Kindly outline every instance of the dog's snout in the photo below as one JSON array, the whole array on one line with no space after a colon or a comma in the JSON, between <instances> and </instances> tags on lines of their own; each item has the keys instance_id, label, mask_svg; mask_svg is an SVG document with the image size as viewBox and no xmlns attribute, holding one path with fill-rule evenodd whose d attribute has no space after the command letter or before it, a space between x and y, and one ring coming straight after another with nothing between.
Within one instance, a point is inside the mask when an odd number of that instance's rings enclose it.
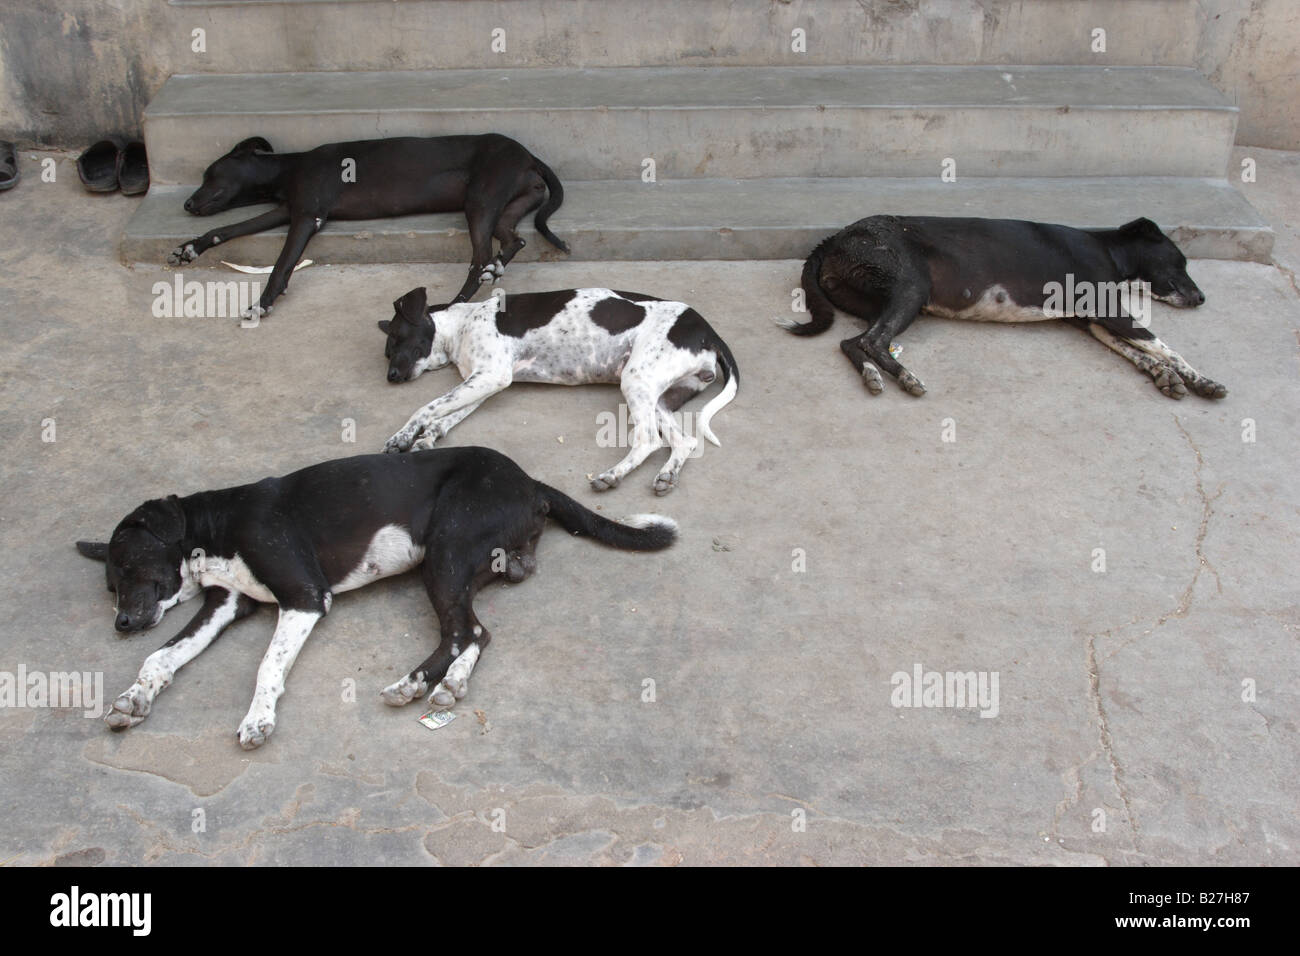
<instances>
[{"instance_id":1,"label":"dog's snout","mask_svg":"<svg viewBox=\"0 0 1300 956\"><path fill-rule=\"evenodd\" d=\"M196 209L196 204L192 196L184 202L184 209L188 212L193 213Z\"/></svg>"},{"instance_id":2,"label":"dog's snout","mask_svg":"<svg viewBox=\"0 0 1300 956\"><path fill-rule=\"evenodd\" d=\"M1200 306L1207 300L1204 294L1200 289L1195 289L1190 296L1190 301L1193 306Z\"/></svg>"},{"instance_id":3,"label":"dog's snout","mask_svg":"<svg viewBox=\"0 0 1300 956\"><path fill-rule=\"evenodd\" d=\"M127 612L123 611L118 613L115 620L115 627L117 631L122 632L128 631L131 626L131 620Z\"/></svg>"},{"instance_id":4,"label":"dog's snout","mask_svg":"<svg viewBox=\"0 0 1300 956\"><path fill-rule=\"evenodd\" d=\"M394 367L390 367L387 374L387 378L390 383L397 383L401 381L401 373Z\"/></svg>"}]
</instances>

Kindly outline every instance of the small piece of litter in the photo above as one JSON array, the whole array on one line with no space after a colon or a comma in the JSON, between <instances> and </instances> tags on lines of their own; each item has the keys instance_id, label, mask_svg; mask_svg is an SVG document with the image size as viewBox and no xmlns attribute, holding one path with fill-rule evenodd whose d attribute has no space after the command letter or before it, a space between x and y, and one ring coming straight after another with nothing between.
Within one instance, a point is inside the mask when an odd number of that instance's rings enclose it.
<instances>
[{"instance_id":1,"label":"small piece of litter","mask_svg":"<svg viewBox=\"0 0 1300 956\"><path fill-rule=\"evenodd\" d=\"M243 265L221 260L222 264L227 266L232 269L247 274L268 274L273 271L273 267L269 266L264 267ZM294 272L313 264L313 260L304 259L295 266Z\"/></svg>"},{"instance_id":2,"label":"small piece of litter","mask_svg":"<svg viewBox=\"0 0 1300 956\"><path fill-rule=\"evenodd\" d=\"M423 714L418 721L431 730L436 730L447 725L456 718L456 714L449 710L431 710Z\"/></svg>"}]
</instances>

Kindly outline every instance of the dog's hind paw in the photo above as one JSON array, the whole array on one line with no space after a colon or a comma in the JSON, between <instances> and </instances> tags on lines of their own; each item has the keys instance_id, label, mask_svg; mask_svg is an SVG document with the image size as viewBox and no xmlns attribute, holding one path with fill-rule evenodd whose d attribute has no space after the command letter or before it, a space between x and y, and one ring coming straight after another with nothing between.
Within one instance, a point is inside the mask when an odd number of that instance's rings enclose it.
<instances>
[{"instance_id":1,"label":"dog's hind paw","mask_svg":"<svg viewBox=\"0 0 1300 956\"><path fill-rule=\"evenodd\" d=\"M1177 371L1170 366L1160 366L1153 376L1154 381L1158 389L1167 396L1176 400L1182 399L1188 392L1184 381Z\"/></svg>"},{"instance_id":2,"label":"dog's hind paw","mask_svg":"<svg viewBox=\"0 0 1300 956\"><path fill-rule=\"evenodd\" d=\"M619 479L611 472L606 472L591 479L591 487L593 491L601 492L614 489L619 485Z\"/></svg>"},{"instance_id":3,"label":"dog's hind paw","mask_svg":"<svg viewBox=\"0 0 1300 956\"><path fill-rule=\"evenodd\" d=\"M413 700L424 695L428 689L428 684L425 680L415 681L408 675L388 686L381 693L381 697L387 705L397 707L404 706Z\"/></svg>"},{"instance_id":4,"label":"dog's hind paw","mask_svg":"<svg viewBox=\"0 0 1300 956\"><path fill-rule=\"evenodd\" d=\"M143 686L136 683L114 701L109 711L103 718L112 730L122 730L140 723L150 712L151 702Z\"/></svg>"},{"instance_id":5,"label":"dog's hind paw","mask_svg":"<svg viewBox=\"0 0 1300 956\"><path fill-rule=\"evenodd\" d=\"M882 393L884 389L883 379L879 370L874 364L866 362L862 370L862 377L865 385L870 393L874 395L878 395Z\"/></svg>"},{"instance_id":6,"label":"dog's hind paw","mask_svg":"<svg viewBox=\"0 0 1300 956\"><path fill-rule=\"evenodd\" d=\"M444 708L453 706L459 700L464 698L468 689L468 683L467 679L453 676L449 674L442 679L431 695L430 702Z\"/></svg>"},{"instance_id":7,"label":"dog's hind paw","mask_svg":"<svg viewBox=\"0 0 1300 956\"><path fill-rule=\"evenodd\" d=\"M238 737L241 748L245 750L252 750L262 746L271 735L275 726L274 717L264 717L255 719L250 716L245 718L238 731Z\"/></svg>"},{"instance_id":8,"label":"dog's hind paw","mask_svg":"<svg viewBox=\"0 0 1300 956\"><path fill-rule=\"evenodd\" d=\"M410 450L415 437L417 433L411 426L407 426L389 438L384 447L384 453L401 453Z\"/></svg>"},{"instance_id":9,"label":"dog's hind paw","mask_svg":"<svg viewBox=\"0 0 1300 956\"><path fill-rule=\"evenodd\" d=\"M269 306L264 307L259 304L255 304L244 310L239 317L247 323L251 321L252 326L255 327L263 317L268 316L272 311L273 307Z\"/></svg>"},{"instance_id":10,"label":"dog's hind paw","mask_svg":"<svg viewBox=\"0 0 1300 956\"><path fill-rule=\"evenodd\" d=\"M898 378L899 385L911 394L918 397L925 394L926 388L919 378L909 371L905 370Z\"/></svg>"},{"instance_id":11,"label":"dog's hind paw","mask_svg":"<svg viewBox=\"0 0 1300 956\"><path fill-rule=\"evenodd\" d=\"M167 264L174 266L192 262L199 256L192 242L176 248L167 256Z\"/></svg>"}]
</instances>

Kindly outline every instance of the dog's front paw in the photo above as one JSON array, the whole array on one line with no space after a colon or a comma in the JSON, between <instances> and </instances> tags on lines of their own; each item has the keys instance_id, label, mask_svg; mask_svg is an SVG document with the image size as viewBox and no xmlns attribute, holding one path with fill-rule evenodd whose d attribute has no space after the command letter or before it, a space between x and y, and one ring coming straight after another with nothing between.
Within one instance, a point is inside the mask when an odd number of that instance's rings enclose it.
<instances>
[{"instance_id":1,"label":"dog's front paw","mask_svg":"<svg viewBox=\"0 0 1300 956\"><path fill-rule=\"evenodd\" d=\"M173 266L180 265L192 262L198 257L198 253L195 248L193 242L190 242L173 250L167 257L167 263Z\"/></svg>"},{"instance_id":2,"label":"dog's front paw","mask_svg":"<svg viewBox=\"0 0 1300 956\"><path fill-rule=\"evenodd\" d=\"M1187 384L1199 395L1206 398L1219 399L1226 397L1228 391L1226 386L1199 375L1198 377Z\"/></svg>"},{"instance_id":3,"label":"dog's front paw","mask_svg":"<svg viewBox=\"0 0 1300 956\"><path fill-rule=\"evenodd\" d=\"M504 274L504 266L498 257L486 266L480 276L479 283L488 282L495 284Z\"/></svg>"},{"instance_id":4,"label":"dog's front paw","mask_svg":"<svg viewBox=\"0 0 1300 956\"><path fill-rule=\"evenodd\" d=\"M274 717L256 717L249 715L241 725L238 731L238 737L241 748L245 750L252 750L261 747L271 735L275 726Z\"/></svg>"},{"instance_id":5,"label":"dog's front paw","mask_svg":"<svg viewBox=\"0 0 1300 956\"><path fill-rule=\"evenodd\" d=\"M151 700L144 686L137 682L114 701L109 711L103 718L112 730L122 730L140 723L150 712Z\"/></svg>"},{"instance_id":6,"label":"dog's front paw","mask_svg":"<svg viewBox=\"0 0 1300 956\"><path fill-rule=\"evenodd\" d=\"M865 362L862 371L862 377L865 385L870 393L874 395L878 395L882 393L884 389L884 384L882 376L878 368L870 362Z\"/></svg>"},{"instance_id":7,"label":"dog's front paw","mask_svg":"<svg viewBox=\"0 0 1300 956\"><path fill-rule=\"evenodd\" d=\"M387 687L380 693L382 698L387 705L397 707L404 706L413 700L424 695L428 689L427 681L421 680L414 680L408 675Z\"/></svg>"},{"instance_id":8,"label":"dog's front paw","mask_svg":"<svg viewBox=\"0 0 1300 956\"><path fill-rule=\"evenodd\" d=\"M661 497L666 495L673 491L677 485L678 475L673 473L663 472L656 476L653 486L655 494Z\"/></svg>"},{"instance_id":9,"label":"dog's front paw","mask_svg":"<svg viewBox=\"0 0 1300 956\"><path fill-rule=\"evenodd\" d=\"M1178 400L1182 399L1188 392L1184 380L1172 366L1161 366L1156 371L1153 376L1157 388L1168 397Z\"/></svg>"}]
</instances>

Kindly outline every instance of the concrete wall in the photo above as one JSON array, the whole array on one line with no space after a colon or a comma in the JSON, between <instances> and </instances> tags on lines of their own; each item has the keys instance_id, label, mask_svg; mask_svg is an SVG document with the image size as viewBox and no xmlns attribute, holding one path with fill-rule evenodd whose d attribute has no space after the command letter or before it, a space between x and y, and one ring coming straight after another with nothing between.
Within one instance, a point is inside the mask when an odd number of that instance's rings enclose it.
<instances>
[{"instance_id":1,"label":"concrete wall","mask_svg":"<svg viewBox=\"0 0 1300 956\"><path fill-rule=\"evenodd\" d=\"M1204 5L1196 65L1221 91L1232 97L1241 110L1237 134L1237 144L1293 150L1300 149L1300 82L1296 82L1300 58L1300 4L1293 0L1209 0Z\"/></svg>"},{"instance_id":2,"label":"concrete wall","mask_svg":"<svg viewBox=\"0 0 1300 956\"><path fill-rule=\"evenodd\" d=\"M135 132L144 106L171 73L581 65L845 63L1083 63L1195 65L1242 107L1237 143L1300 150L1300 86L1292 77L1300 45L1300 5L1293 0L1054 0L752 0L734 3L690 0L690 19L680 16L686 5L634 0L276 0L239 3L232 0L60 0L5 0L0 19L0 136L28 143L80 147L111 131ZM1095 24L1108 25L1108 49L1104 60L1092 53L1086 39ZM496 26L508 26L506 54L490 54L486 40ZM808 30L808 53L796 56L788 48L794 26ZM206 52L193 52L191 34L198 27L206 31Z\"/></svg>"}]
</instances>

